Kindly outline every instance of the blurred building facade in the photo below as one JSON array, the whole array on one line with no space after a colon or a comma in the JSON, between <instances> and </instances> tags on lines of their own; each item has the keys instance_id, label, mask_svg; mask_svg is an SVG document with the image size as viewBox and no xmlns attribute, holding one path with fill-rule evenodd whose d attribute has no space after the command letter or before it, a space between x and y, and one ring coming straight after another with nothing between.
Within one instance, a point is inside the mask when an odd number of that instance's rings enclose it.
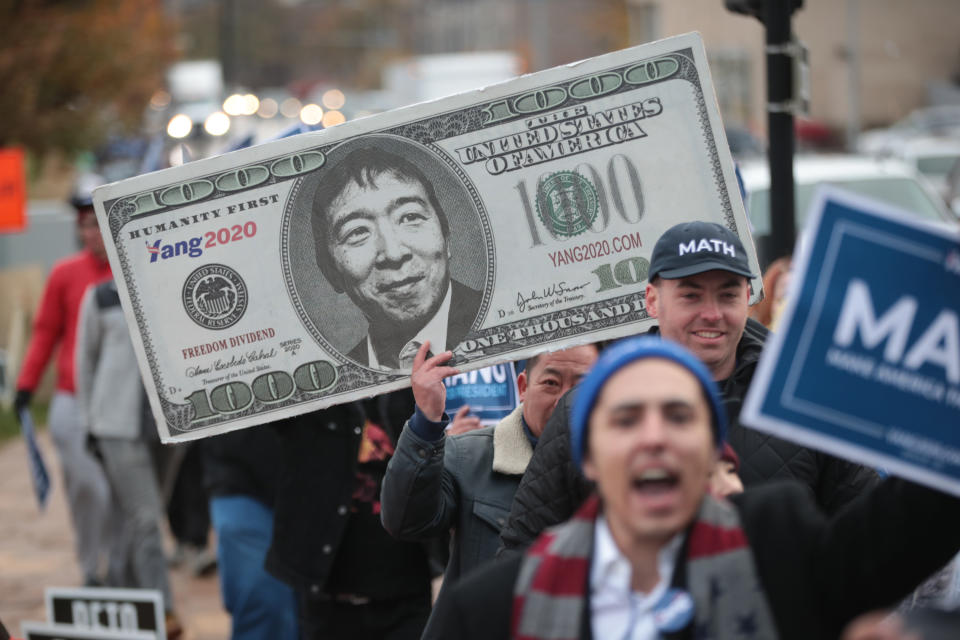
<instances>
[{"instance_id":1,"label":"blurred building facade","mask_svg":"<svg viewBox=\"0 0 960 640\"><path fill-rule=\"evenodd\" d=\"M527 71L535 71L619 49L628 44L628 30L626 22L626 6L624 0L423 0L413 5L410 19L415 36L411 41L413 54L425 54L493 50L515 50L524 61Z\"/></svg>"},{"instance_id":2,"label":"blurred building facade","mask_svg":"<svg viewBox=\"0 0 960 640\"><path fill-rule=\"evenodd\" d=\"M903 117L913 109L928 104L931 93L950 97L954 92L937 90L955 86L960 73L960 3L955 0L916 0L907 4L899 0L805 0L803 8L794 14L793 25L798 38L809 47L811 118L842 132L853 121L858 128L886 125ZM728 124L742 124L761 134L765 131L766 74L763 27L758 20L726 11L723 0L625 0L631 45L696 29L704 36L722 114Z\"/></svg>"},{"instance_id":3,"label":"blurred building facade","mask_svg":"<svg viewBox=\"0 0 960 640\"><path fill-rule=\"evenodd\" d=\"M425 0L407 4L405 24L410 25L409 33L399 38L411 55L469 51L514 50L530 72L625 47L691 31L699 31L704 37L724 121L764 135L766 127L766 70L763 27L758 20L727 11L722 0ZM960 44L954 35L960 31L960 3L956 0L916 0L906 6L902 0L807 0L792 22L797 36L809 48L810 118L836 131L886 125L929 103L932 95L960 100Z\"/></svg>"},{"instance_id":4,"label":"blurred building facade","mask_svg":"<svg viewBox=\"0 0 960 640\"><path fill-rule=\"evenodd\" d=\"M222 58L227 82L254 88L271 83L276 86L321 81L367 88L379 78L379 68L387 62L407 56L484 51L515 51L525 62L525 71L537 70L619 49L627 45L626 0L165 0L181 26L181 48L185 59Z\"/></svg>"}]
</instances>

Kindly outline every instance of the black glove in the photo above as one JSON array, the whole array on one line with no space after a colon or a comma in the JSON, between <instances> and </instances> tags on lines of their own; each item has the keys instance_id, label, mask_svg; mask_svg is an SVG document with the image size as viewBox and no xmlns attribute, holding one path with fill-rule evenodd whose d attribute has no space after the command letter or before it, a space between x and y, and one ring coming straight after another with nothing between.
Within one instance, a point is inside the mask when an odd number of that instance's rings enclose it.
<instances>
[{"instance_id":1,"label":"black glove","mask_svg":"<svg viewBox=\"0 0 960 640\"><path fill-rule=\"evenodd\" d=\"M19 418L22 409L28 408L32 397L32 391L25 389L19 389L16 393L13 406L15 414Z\"/></svg>"},{"instance_id":2,"label":"black glove","mask_svg":"<svg viewBox=\"0 0 960 640\"><path fill-rule=\"evenodd\" d=\"M88 452L97 460L101 463L103 463L103 457L102 450L100 449L97 437L92 434L87 433L85 445Z\"/></svg>"}]
</instances>

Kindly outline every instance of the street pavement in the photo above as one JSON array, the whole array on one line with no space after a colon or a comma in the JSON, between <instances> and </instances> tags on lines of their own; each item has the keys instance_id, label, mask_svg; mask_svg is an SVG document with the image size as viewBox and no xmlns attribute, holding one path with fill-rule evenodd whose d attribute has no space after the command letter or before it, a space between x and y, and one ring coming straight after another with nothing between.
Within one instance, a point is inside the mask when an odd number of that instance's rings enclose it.
<instances>
[{"instance_id":1,"label":"street pavement","mask_svg":"<svg viewBox=\"0 0 960 640\"><path fill-rule=\"evenodd\" d=\"M0 620L15 637L20 637L20 625L23 620L46 621L43 600L44 588L50 586L76 587L81 585L80 573L74 559L72 534L59 465L55 450L47 432L40 432L40 445L51 474L52 489L45 512L39 512L32 488L25 445L20 437L0 446L0 575ZM186 568L171 569L172 588L177 612L186 630L184 640L221 640L229 637L230 621L222 606L216 574L201 578L193 578ZM166 537L167 549L172 548L172 542L168 532Z\"/></svg>"}]
</instances>

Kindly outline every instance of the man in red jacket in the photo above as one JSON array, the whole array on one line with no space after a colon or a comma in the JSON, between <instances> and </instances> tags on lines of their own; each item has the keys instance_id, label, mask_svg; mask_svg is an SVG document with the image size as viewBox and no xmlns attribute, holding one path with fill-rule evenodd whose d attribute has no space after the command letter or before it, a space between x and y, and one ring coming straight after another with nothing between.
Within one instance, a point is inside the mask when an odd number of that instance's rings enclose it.
<instances>
[{"instance_id":1,"label":"man in red jacket","mask_svg":"<svg viewBox=\"0 0 960 640\"><path fill-rule=\"evenodd\" d=\"M32 335L17 383L15 406L17 415L27 407L54 350L58 344L56 391L50 406L49 427L60 458L75 535L76 552L85 583L92 586L100 583L99 561L102 553L106 553L109 547L107 525L110 508L109 487L102 468L86 447L86 434L79 426L75 400L74 349L79 309L83 295L89 285L108 279L111 272L92 202L91 187L80 184L70 202L77 210L77 228L84 249L56 263L51 270L34 323Z\"/></svg>"}]
</instances>

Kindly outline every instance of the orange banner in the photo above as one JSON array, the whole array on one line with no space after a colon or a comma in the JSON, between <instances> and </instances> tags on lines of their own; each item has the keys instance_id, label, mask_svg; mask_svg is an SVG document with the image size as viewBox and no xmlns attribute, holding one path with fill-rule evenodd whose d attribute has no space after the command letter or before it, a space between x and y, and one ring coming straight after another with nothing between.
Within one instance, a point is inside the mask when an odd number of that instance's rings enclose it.
<instances>
[{"instance_id":1,"label":"orange banner","mask_svg":"<svg viewBox=\"0 0 960 640\"><path fill-rule=\"evenodd\" d=\"M18 232L26 229L26 184L24 164L24 152L19 149L6 148L0 150L0 233Z\"/></svg>"}]
</instances>

